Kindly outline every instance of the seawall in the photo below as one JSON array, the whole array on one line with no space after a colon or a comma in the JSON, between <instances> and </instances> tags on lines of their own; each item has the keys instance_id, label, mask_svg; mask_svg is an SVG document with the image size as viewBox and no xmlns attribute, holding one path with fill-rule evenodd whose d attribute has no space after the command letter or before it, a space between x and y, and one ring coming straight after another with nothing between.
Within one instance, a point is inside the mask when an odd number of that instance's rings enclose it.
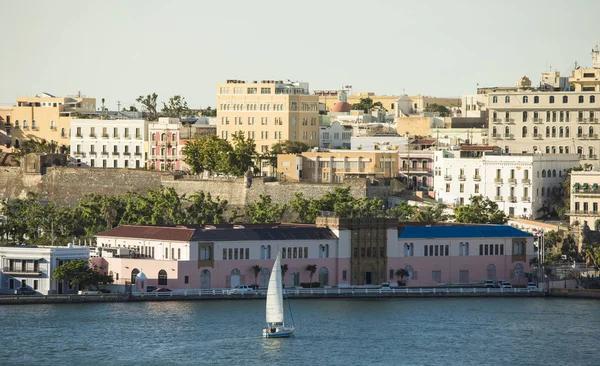
<instances>
[{"instance_id":1,"label":"seawall","mask_svg":"<svg viewBox=\"0 0 600 366\"><path fill-rule=\"evenodd\" d=\"M600 290L596 289L574 289L570 288L564 289L550 289L548 296L553 297L577 298L590 299L600 299Z\"/></svg>"}]
</instances>

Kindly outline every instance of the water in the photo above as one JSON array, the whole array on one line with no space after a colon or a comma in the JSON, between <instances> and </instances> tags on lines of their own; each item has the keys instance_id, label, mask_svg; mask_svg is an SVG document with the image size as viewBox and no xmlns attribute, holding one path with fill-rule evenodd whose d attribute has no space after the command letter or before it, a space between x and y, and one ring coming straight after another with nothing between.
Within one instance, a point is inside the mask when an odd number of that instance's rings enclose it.
<instances>
[{"instance_id":1,"label":"water","mask_svg":"<svg viewBox=\"0 0 600 366\"><path fill-rule=\"evenodd\" d=\"M447 299L326 300L291 300L297 327L296 337L288 339L262 339L261 334L264 323L264 300L184 302L161 302L4 306L0 307L0 365L171 365L178 364L281 365L570 365L600 365L600 301L535 298L487 298Z\"/></svg>"}]
</instances>

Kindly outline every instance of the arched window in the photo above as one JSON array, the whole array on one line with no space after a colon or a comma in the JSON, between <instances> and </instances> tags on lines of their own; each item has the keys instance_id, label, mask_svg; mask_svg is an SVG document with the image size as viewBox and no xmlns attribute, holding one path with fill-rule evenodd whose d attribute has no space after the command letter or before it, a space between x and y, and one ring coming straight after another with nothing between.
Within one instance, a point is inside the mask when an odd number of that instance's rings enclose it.
<instances>
[{"instance_id":1,"label":"arched window","mask_svg":"<svg viewBox=\"0 0 600 366\"><path fill-rule=\"evenodd\" d=\"M510 133L510 127L506 126L505 129L505 135L507 135L507 137Z\"/></svg>"},{"instance_id":2,"label":"arched window","mask_svg":"<svg viewBox=\"0 0 600 366\"><path fill-rule=\"evenodd\" d=\"M64 138L65 136L65 128L61 128L61 138Z\"/></svg>"},{"instance_id":3,"label":"arched window","mask_svg":"<svg viewBox=\"0 0 600 366\"><path fill-rule=\"evenodd\" d=\"M15 128L19 128L20 127L19 122L19 120L15 120Z\"/></svg>"},{"instance_id":4,"label":"arched window","mask_svg":"<svg viewBox=\"0 0 600 366\"><path fill-rule=\"evenodd\" d=\"M505 103L510 103L510 96L505 96Z\"/></svg>"},{"instance_id":5,"label":"arched window","mask_svg":"<svg viewBox=\"0 0 600 366\"><path fill-rule=\"evenodd\" d=\"M427 187L428 186L427 182L428 184L428 178L427 176L423 176L421 180L423 181L421 182L423 187Z\"/></svg>"},{"instance_id":6,"label":"arched window","mask_svg":"<svg viewBox=\"0 0 600 366\"><path fill-rule=\"evenodd\" d=\"M23 128L26 129L28 128L27 120L23 120Z\"/></svg>"},{"instance_id":7,"label":"arched window","mask_svg":"<svg viewBox=\"0 0 600 366\"><path fill-rule=\"evenodd\" d=\"M464 256L464 243L462 242L460 242L459 247L459 256Z\"/></svg>"},{"instance_id":8,"label":"arched window","mask_svg":"<svg viewBox=\"0 0 600 366\"><path fill-rule=\"evenodd\" d=\"M496 278L496 266L493 264L491 264L487 266L487 280L495 280Z\"/></svg>"},{"instance_id":9,"label":"arched window","mask_svg":"<svg viewBox=\"0 0 600 366\"><path fill-rule=\"evenodd\" d=\"M591 125L588 130L589 136L592 137L593 137L594 133L594 129Z\"/></svg>"},{"instance_id":10,"label":"arched window","mask_svg":"<svg viewBox=\"0 0 600 366\"><path fill-rule=\"evenodd\" d=\"M578 137L582 137L583 131L582 127L580 126L579 125L577 132Z\"/></svg>"},{"instance_id":11,"label":"arched window","mask_svg":"<svg viewBox=\"0 0 600 366\"><path fill-rule=\"evenodd\" d=\"M324 246L323 245L319 245L319 258L323 258L324 248Z\"/></svg>"},{"instance_id":12,"label":"arched window","mask_svg":"<svg viewBox=\"0 0 600 366\"><path fill-rule=\"evenodd\" d=\"M567 127L565 127L565 137L569 137L570 135L570 129L567 125Z\"/></svg>"},{"instance_id":13,"label":"arched window","mask_svg":"<svg viewBox=\"0 0 600 366\"><path fill-rule=\"evenodd\" d=\"M522 122L527 122L528 118L528 113L527 111L523 111L522 114Z\"/></svg>"},{"instance_id":14,"label":"arched window","mask_svg":"<svg viewBox=\"0 0 600 366\"><path fill-rule=\"evenodd\" d=\"M324 247L324 258L329 258L329 246L327 243Z\"/></svg>"},{"instance_id":15,"label":"arched window","mask_svg":"<svg viewBox=\"0 0 600 366\"><path fill-rule=\"evenodd\" d=\"M326 286L328 286L328 269L325 267L321 267L319 271L319 282L321 287Z\"/></svg>"},{"instance_id":16,"label":"arched window","mask_svg":"<svg viewBox=\"0 0 600 366\"><path fill-rule=\"evenodd\" d=\"M271 259L271 247L272 246L268 245L266 247L266 257L267 255L266 259Z\"/></svg>"},{"instance_id":17,"label":"arched window","mask_svg":"<svg viewBox=\"0 0 600 366\"><path fill-rule=\"evenodd\" d=\"M508 154L510 153L510 149L508 145L506 145L504 149L504 151L507 155Z\"/></svg>"},{"instance_id":18,"label":"arched window","mask_svg":"<svg viewBox=\"0 0 600 366\"><path fill-rule=\"evenodd\" d=\"M542 187L541 192L541 196L544 197L545 195L545 187Z\"/></svg>"},{"instance_id":19,"label":"arched window","mask_svg":"<svg viewBox=\"0 0 600 366\"><path fill-rule=\"evenodd\" d=\"M533 134L535 138L538 134L538 128L539 127L535 126L533 128Z\"/></svg>"},{"instance_id":20,"label":"arched window","mask_svg":"<svg viewBox=\"0 0 600 366\"><path fill-rule=\"evenodd\" d=\"M568 96L563 96L562 99L562 103L566 104L567 102L568 104Z\"/></svg>"},{"instance_id":21,"label":"arched window","mask_svg":"<svg viewBox=\"0 0 600 366\"><path fill-rule=\"evenodd\" d=\"M548 125L546 128L546 137L550 137L550 128Z\"/></svg>"},{"instance_id":22,"label":"arched window","mask_svg":"<svg viewBox=\"0 0 600 366\"><path fill-rule=\"evenodd\" d=\"M232 270L231 273L232 276L237 275L239 275L237 276L241 275L241 273L239 269L236 268Z\"/></svg>"},{"instance_id":23,"label":"arched window","mask_svg":"<svg viewBox=\"0 0 600 366\"><path fill-rule=\"evenodd\" d=\"M161 136L161 141L167 141L167 134L165 133L164 132Z\"/></svg>"},{"instance_id":24,"label":"arched window","mask_svg":"<svg viewBox=\"0 0 600 366\"><path fill-rule=\"evenodd\" d=\"M522 264L518 263L514 265L514 276L517 280L518 279L522 278L523 274L523 268Z\"/></svg>"},{"instance_id":25,"label":"arched window","mask_svg":"<svg viewBox=\"0 0 600 366\"><path fill-rule=\"evenodd\" d=\"M528 127L524 126L522 128L522 137L526 137L527 135L527 128Z\"/></svg>"},{"instance_id":26,"label":"arched window","mask_svg":"<svg viewBox=\"0 0 600 366\"><path fill-rule=\"evenodd\" d=\"M168 282L167 279L167 274L166 270L160 270L158 273L158 285L161 286L166 286Z\"/></svg>"},{"instance_id":27,"label":"arched window","mask_svg":"<svg viewBox=\"0 0 600 366\"><path fill-rule=\"evenodd\" d=\"M562 154L564 153L564 149L563 146L559 146L559 153Z\"/></svg>"},{"instance_id":28,"label":"arched window","mask_svg":"<svg viewBox=\"0 0 600 366\"><path fill-rule=\"evenodd\" d=\"M532 148L534 153L538 151L538 147L537 146L533 146L533 148ZM538 173L539 175L539 172Z\"/></svg>"},{"instance_id":29,"label":"arched window","mask_svg":"<svg viewBox=\"0 0 600 366\"><path fill-rule=\"evenodd\" d=\"M527 103L528 103L528 96L523 96L522 100L524 104Z\"/></svg>"},{"instance_id":30,"label":"arched window","mask_svg":"<svg viewBox=\"0 0 600 366\"><path fill-rule=\"evenodd\" d=\"M495 136L497 135L497 128L494 126L492 130L492 135Z\"/></svg>"},{"instance_id":31,"label":"arched window","mask_svg":"<svg viewBox=\"0 0 600 366\"><path fill-rule=\"evenodd\" d=\"M464 255L467 256L469 255L469 243L467 242L465 242L464 247Z\"/></svg>"},{"instance_id":32,"label":"arched window","mask_svg":"<svg viewBox=\"0 0 600 366\"><path fill-rule=\"evenodd\" d=\"M589 158L593 158L594 154L594 148L590 146L588 149L588 152Z\"/></svg>"},{"instance_id":33,"label":"arched window","mask_svg":"<svg viewBox=\"0 0 600 366\"><path fill-rule=\"evenodd\" d=\"M542 170L542 178L545 178L546 176L546 171L544 170Z\"/></svg>"},{"instance_id":34,"label":"arched window","mask_svg":"<svg viewBox=\"0 0 600 366\"><path fill-rule=\"evenodd\" d=\"M555 98L554 96L550 96L549 99L549 103L552 104L555 102Z\"/></svg>"},{"instance_id":35,"label":"arched window","mask_svg":"<svg viewBox=\"0 0 600 366\"><path fill-rule=\"evenodd\" d=\"M497 96L493 96L492 99L492 103L497 103L498 101L498 100Z\"/></svg>"},{"instance_id":36,"label":"arched window","mask_svg":"<svg viewBox=\"0 0 600 366\"><path fill-rule=\"evenodd\" d=\"M589 98L589 103L595 103L595 96L593 95L592 94Z\"/></svg>"},{"instance_id":37,"label":"arched window","mask_svg":"<svg viewBox=\"0 0 600 366\"><path fill-rule=\"evenodd\" d=\"M578 146L577 149L577 154L579 155L583 155L583 148L580 146Z\"/></svg>"},{"instance_id":38,"label":"arched window","mask_svg":"<svg viewBox=\"0 0 600 366\"><path fill-rule=\"evenodd\" d=\"M136 279L137 275L141 272L136 268L134 268L131 273L131 284L135 284L136 283Z\"/></svg>"},{"instance_id":39,"label":"arched window","mask_svg":"<svg viewBox=\"0 0 600 366\"><path fill-rule=\"evenodd\" d=\"M581 94L579 97L578 95L578 103L584 103L584 98Z\"/></svg>"},{"instance_id":40,"label":"arched window","mask_svg":"<svg viewBox=\"0 0 600 366\"><path fill-rule=\"evenodd\" d=\"M415 277L413 269L414 268L410 265L406 265L408 266L405 266L405 270L408 272L408 276L407 276L406 280L413 280L414 276Z\"/></svg>"},{"instance_id":41,"label":"arched window","mask_svg":"<svg viewBox=\"0 0 600 366\"><path fill-rule=\"evenodd\" d=\"M262 268L260 272L260 287L264 287L264 288L268 287L268 283L270 276L270 270L266 268Z\"/></svg>"},{"instance_id":42,"label":"arched window","mask_svg":"<svg viewBox=\"0 0 600 366\"><path fill-rule=\"evenodd\" d=\"M551 147L552 154L556 154L556 147L554 146Z\"/></svg>"},{"instance_id":43,"label":"arched window","mask_svg":"<svg viewBox=\"0 0 600 366\"><path fill-rule=\"evenodd\" d=\"M569 154L569 147L567 146L565 146L565 154Z\"/></svg>"},{"instance_id":44,"label":"arched window","mask_svg":"<svg viewBox=\"0 0 600 366\"><path fill-rule=\"evenodd\" d=\"M51 130L55 130L56 129L55 122L54 120L51 120L50 125Z\"/></svg>"},{"instance_id":45,"label":"arched window","mask_svg":"<svg viewBox=\"0 0 600 366\"><path fill-rule=\"evenodd\" d=\"M552 176L555 177L557 176L557 174L556 170L553 170L552 172Z\"/></svg>"},{"instance_id":46,"label":"arched window","mask_svg":"<svg viewBox=\"0 0 600 366\"><path fill-rule=\"evenodd\" d=\"M538 104L539 102L539 96L534 96L534 104Z\"/></svg>"},{"instance_id":47,"label":"arched window","mask_svg":"<svg viewBox=\"0 0 600 366\"><path fill-rule=\"evenodd\" d=\"M561 127L559 127L559 137L563 137L564 135L564 129L561 125Z\"/></svg>"},{"instance_id":48,"label":"arched window","mask_svg":"<svg viewBox=\"0 0 600 366\"><path fill-rule=\"evenodd\" d=\"M546 146L545 149L546 154L549 154L550 152L550 147L548 146Z\"/></svg>"},{"instance_id":49,"label":"arched window","mask_svg":"<svg viewBox=\"0 0 600 366\"><path fill-rule=\"evenodd\" d=\"M556 137L556 134L557 130L555 126L553 126L552 129L552 137Z\"/></svg>"}]
</instances>

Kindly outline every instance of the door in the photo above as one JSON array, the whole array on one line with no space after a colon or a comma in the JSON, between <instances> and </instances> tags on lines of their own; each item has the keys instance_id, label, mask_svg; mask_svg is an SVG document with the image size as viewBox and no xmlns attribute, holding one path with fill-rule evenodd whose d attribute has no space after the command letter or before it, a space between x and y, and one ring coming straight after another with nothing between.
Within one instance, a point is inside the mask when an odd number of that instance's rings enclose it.
<instances>
[{"instance_id":1,"label":"door","mask_svg":"<svg viewBox=\"0 0 600 366\"><path fill-rule=\"evenodd\" d=\"M58 294L63 294L63 281L59 280L58 283Z\"/></svg>"},{"instance_id":2,"label":"door","mask_svg":"<svg viewBox=\"0 0 600 366\"><path fill-rule=\"evenodd\" d=\"M240 271L236 269L235 269L233 270L232 270L230 278L230 287L233 288L241 284L241 278Z\"/></svg>"},{"instance_id":3,"label":"door","mask_svg":"<svg viewBox=\"0 0 600 366\"><path fill-rule=\"evenodd\" d=\"M372 284L372 272L365 272L365 284L367 285Z\"/></svg>"},{"instance_id":4,"label":"door","mask_svg":"<svg viewBox=\"0 0 600 366\"><path fill-rule=\"evenodd\" d=\"M211 275L209 271L208 270L204 270L201 272L200 279L200 288L203 289L210 289L211 287Z\"/></svg>"}]
</instances>

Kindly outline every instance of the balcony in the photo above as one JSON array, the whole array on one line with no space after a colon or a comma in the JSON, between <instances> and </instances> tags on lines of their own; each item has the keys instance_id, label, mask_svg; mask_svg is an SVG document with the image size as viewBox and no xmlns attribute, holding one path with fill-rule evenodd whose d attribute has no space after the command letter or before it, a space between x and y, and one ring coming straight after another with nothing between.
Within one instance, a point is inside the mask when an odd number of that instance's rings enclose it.
<instances>
[{"instance_id":1,"label":"balcony","mask_svg":"<svg viewBox=\"0 0 600 366\"><path fill-rule=\"evenodd\" d=\"M112 156L118 156L121 154L119 152L113 151L112 154Z\"/></svg>"},{"instance_id":2,"label":"balcony","mask_svg":"<svg viewBox=\"0 0 600 366\"><path fill-rule=\"evenodd\" d=\"M108 152L104 151L100 153L102 154L100 155L107 156L108 156Z\"/></svg>"},{"instance_id":3,"label":"balcony","mask_svg":"<svg viewBox=\"0 0 600 366\"><path fill-rule=\"evenodd\" d=\"M480 181L481 179L482 178L478 175L474 175L473 178L474 181Z\"/></svg>"},{"instance_id":4,"label":"balcony","mask_svg":"<svg viewBox=\"0 0 600 366\"><path fill-rule=\"evenodd\" d=\"M83 156L83 153L80 151L76 151L72 154L74 155L72 156L79 157Z\"/></svg>"},{"instance_id":5,"label":"balcony","mask_svg":"<svg viewBox=\"0 0 600 366\"><path fill-rule=\"evenodd\" d=\"M104 139L108 139L109 135L107 134L103 134L102 137Z\"/></svg>"},{"instance_id":6,"label":"balcony","mask_svg":"<svg viewBox=\"0 0 600 366\"><path fill-rule=\"evenodd\" d=\"M131 138L131 135L130 134L126 134L125 133L124 138L127 139Z\"/></svg>"},{"instance_id":7,"label":"balcony","mask_svg":"<svg viewBox=\"0 0 600 366\"><path fill-rule=\"evenodd\" d=\"M488 136L488 132L486 131L482 131L481 134L483 136Z\"/></svg>"},{"instance_id":8,"label":"balcony","mask_svg":"<svg viewBox=\"0 0 600 366\"><path fill-rule=\"evenodd\" d=\"M29 130L29 127L27 126L23 126L23 130Z\"/></svg>"},{"instance_id":9,"label":"balcony","mask_svg":"<svg viewBox=\"0 0 600 366\"><path fill-rule=\"evenodd\" d=\"M459 181L464 181L466 180L466 176L464 175L459 175Z\"/></svg>"},{"instance_id":10,"label":"balcony","mask_svg":"<svg viewBox=\"0 0 600 366\"><path fill-rule=\"evenodd\" d=\"M592 134L594 135L589 135L590 140L591 139L596 139L594 140L598 139L598 134Z\"/></svg>"},{"instance_id":11,"label":"balcony","mask_svg":"<svg viewBox=\"0 0 600 366\"><path fill-rule=\"evenodd\" d=\"M96 152L94 151L90 151L89 154L91 156L96 156Z\"/></svg>"},{"instance_id":12,"label":"balcony","mask_svg":"<svg viewBox=\"0 0 600 366\"><path fill-rule=\"evenodd\" d=\"M33 126L32 129L34 131L39 131L39 127L35 126Z\"/></svg>"},{"instance_id":13,"label":"balcony","mask_svg":"<svg viewBox=\"0 0 600 366\"><path fill-rule=\"evenodd\" d=\"M581 123L583 124L587 123L587 120L583 118L577 118L577 123Z\"/></svg>"},{"instance_id":14,"label":"balcony","mask_svg":"<svg viewBox=\"0 0 600 366\"><path fill-rule=\"evenodd\" d=\"M595 160L597 159L597 155L591 154L587 154L589 155L582 154L584 155L580 155L580 159L585 160Z\"/></svg>"},{"instance_id":15,"label":"balcony","mask_svg":"<svg viewBox=\"0 0 600 366\"><path fill-rule=\"evenodd\" d=\"M590 118L589 121L591 123L598 123L598 119L596 118Z\"/></svg>"},{"instance_id":16,"label":"balcony","mask_svg":"<svg viewBox=\"0 0 600 366\"><path fill-rule=\"evenodd\" d=\"M521 202L530 202L530 198L528 197L521 197Z\"/></svg>"},{"instance_id":17,"label":"balcony","mask_svg":"<svg viewBox=\"0 0 600 366\"><path fill-rule=\"evenodd\" d=\"M509 202L513 202L513 203L517 201L517 197L515 196L509 196L508 199Z\"/></svg>"},{"instance_id":18,"label":"balcony","mask_svg":"<svg viewBox=\"0 0 600 366\"><path fill-rule=\"evenodd\" d=\"M399 170L403 172L413 173L423 173L423 172L427 173L431 173L433 171L429 168L417 167L408 167L404 166L399 168Z\"/></svg>"},{"instance_id":19,"label":"balcony","mask_svg":"<svg viewBox=\"0 0 600 366\"><path fill-rule=\"evenodd\" d=\"M139 152L137 152L133 155L137 156L141 156L142 154Z\"/></svg>"},{"instance_id":20,"label":"balcony","mask_svg":"<svg viewBox=\"0 0 600 366\"><path fill-rule=\"evenodd\" d=\"M514 139L514 135L512 134L504 134L504 139L506 139L510 140Z\"/></svg>"},{"instance_id":21,"label":"balcony","mask_svg":"<svg viewBox=\"0 0 600 366\"><path fill-rule=\"evenodd\" d=\"M494 183L503 183L503 179L501 178L495 178L494 181Z\"/></svg>"},{"instance_id":22,"label":"balcony","mask_svg":"<svg viewBox=\"0 0 600 366\"><path fill-rule=\"evenodd\" d=\"M583 139L587 139L588 137L588 135L586 134L581 134L579 135L578 133L578 138Z\"/></svg>"},{"instance_id":23,"label":"balcony","mask_svg":"<svg viewBox=\"0 0 600 366\"><path fill-rule=\"evenodd\" d=\"M452 176L448 175L445 175L444 177L446 181L450 181L452 180Z\"/></svg>"},{"instance_id":24,"label":"balcony","mask_svg":"<svg viewBox=\"0 0 600 366\"><path fill-rule=\"evenodd\" d=\"M528 178L524 179L521 180L522 184L527 184L527 185L531 184L531 183L530 179L526 179Z\"/></svg>"},{"instance_id":25,"label":"balcony","mask_svg":"<svg viewBox=\"0 0 600 366\"><path fill-rule=\"evenodd\" d=\"M35 268L11 267L3 267L3 273L7 274L8 275L28 275L39 276L42 272L38 269L40 268L33 267Z\"/></svg>"},{"instance_id":26,"label":"balcony","mask_svg":"<svg viewBox=\"0 0 600 366\"><path fill-rule=\"evenodd\" d=\"M517 179L515 178L509 178L508 181L510 184L515 184L517 183Z\"/></svg>"},{"instance_id":27,"label":"balcony","mask_svg":"<svg viewBox=\"0 0 600 366\"><path fill-rule=\"evenodd\" d=\"M542 140L543 139L543 135L538 133L539 134L533 134L533 138L538 140Z\"/></svg>"},{"instance_id":28,"label":"balcony","mask_svg":"<svg viewBox=\"0 0 600 366\"><path fill-rule=\"evenodd\" d=\"M90 133L89 136L91 138L97 138L97 135L94 133Z\"/></svg>"},{"instance_id":29,"label":"balcony","mask_svg":"<svg viewBox=\"0 0 600 366\"><path fill-rule=\"evenodd\" d=\"M503 199L503 197L501 196L495 196L494 199L496 201L502 201Z\"/></svg>"},{"instance_id":30,"label":"balcony","mask_svg":"<svg viewBox=\"0 0 600 366\"><path fill-rule=\"evenodd\" d=\"M543 119L537 118L533 118L533 123L536 124L543 124Z\"/></svg>"},{"instance_id":31,"label":"balcony","mask_svg":"<svg viewBox=\"0 0 600 366\"><path fill-rule=\"evenodd\" d=\"M132 154L129 152L124 152L123 155L125 156L129 156Z\"/></svg>"},{"instance_id":32,"label":"balcony","mask_svg":"<svg viewBox=\"0 0 600 366\"><path fill-rule=\"evenodd\" d=\"M504 121L507 124L512 124L516 123L514 121L514 119L509 118L505 118Z\"/></svg>"},{"instance_id":33,"label":"balcony","mask_svg":"<svg viewBox=\"0 0 600 366\"><path fill-rule=\"evenodd\" d=\"M113 137L113 139L119 139L119 135L118 134L114 134Z\"/></svg>"},{"instance_id":34,"label":"balcony","mask_svg":"<svg viewBox=\"0 0 600 366\"><path fill-rule=\"evenodd\" d=\"M502 139L502 135L497 133L498 134L492 134L492 139L500 140Z\"/></svg>"},{"instance_id":35,"label":"balcony","mask_svg":"<svg viewBox=\"0 0 600 366\"><path fill-rule=\"evenodd\" d=\"M493 117L492 122L495 124L500 124L502 123L502 119L494 118Z\"/></svg>"},{"instance_id":36,"label":"balcony","mask_svg":"<svg viewBox=\"0 0 600 366\"><path fill-rule=\"evenodd\" d=\"M137 135L136 134L135 139L141 140L139 139L142 139L141 135Z\"/></svg>"},{"instance_id":37,"label":"balcony","mask_svg":"<svg viewBox=\"0 0 600 366\"><path fill-rule=\"evenodd\" d=\"M75 137L78 138L82 138L82 134L76 134Z\"/></svg>"},{"instance_id":38,"label":"balcony","mask_svg":"<svg viewBox=\"0 0 600 366\"><path fill-rule=\"evenodd\" d=\"M566 215L575 216L599 216L600 214L600 212L599 211L579 210L572 210L566 212Z\"/></svg>"}]
</instances>

